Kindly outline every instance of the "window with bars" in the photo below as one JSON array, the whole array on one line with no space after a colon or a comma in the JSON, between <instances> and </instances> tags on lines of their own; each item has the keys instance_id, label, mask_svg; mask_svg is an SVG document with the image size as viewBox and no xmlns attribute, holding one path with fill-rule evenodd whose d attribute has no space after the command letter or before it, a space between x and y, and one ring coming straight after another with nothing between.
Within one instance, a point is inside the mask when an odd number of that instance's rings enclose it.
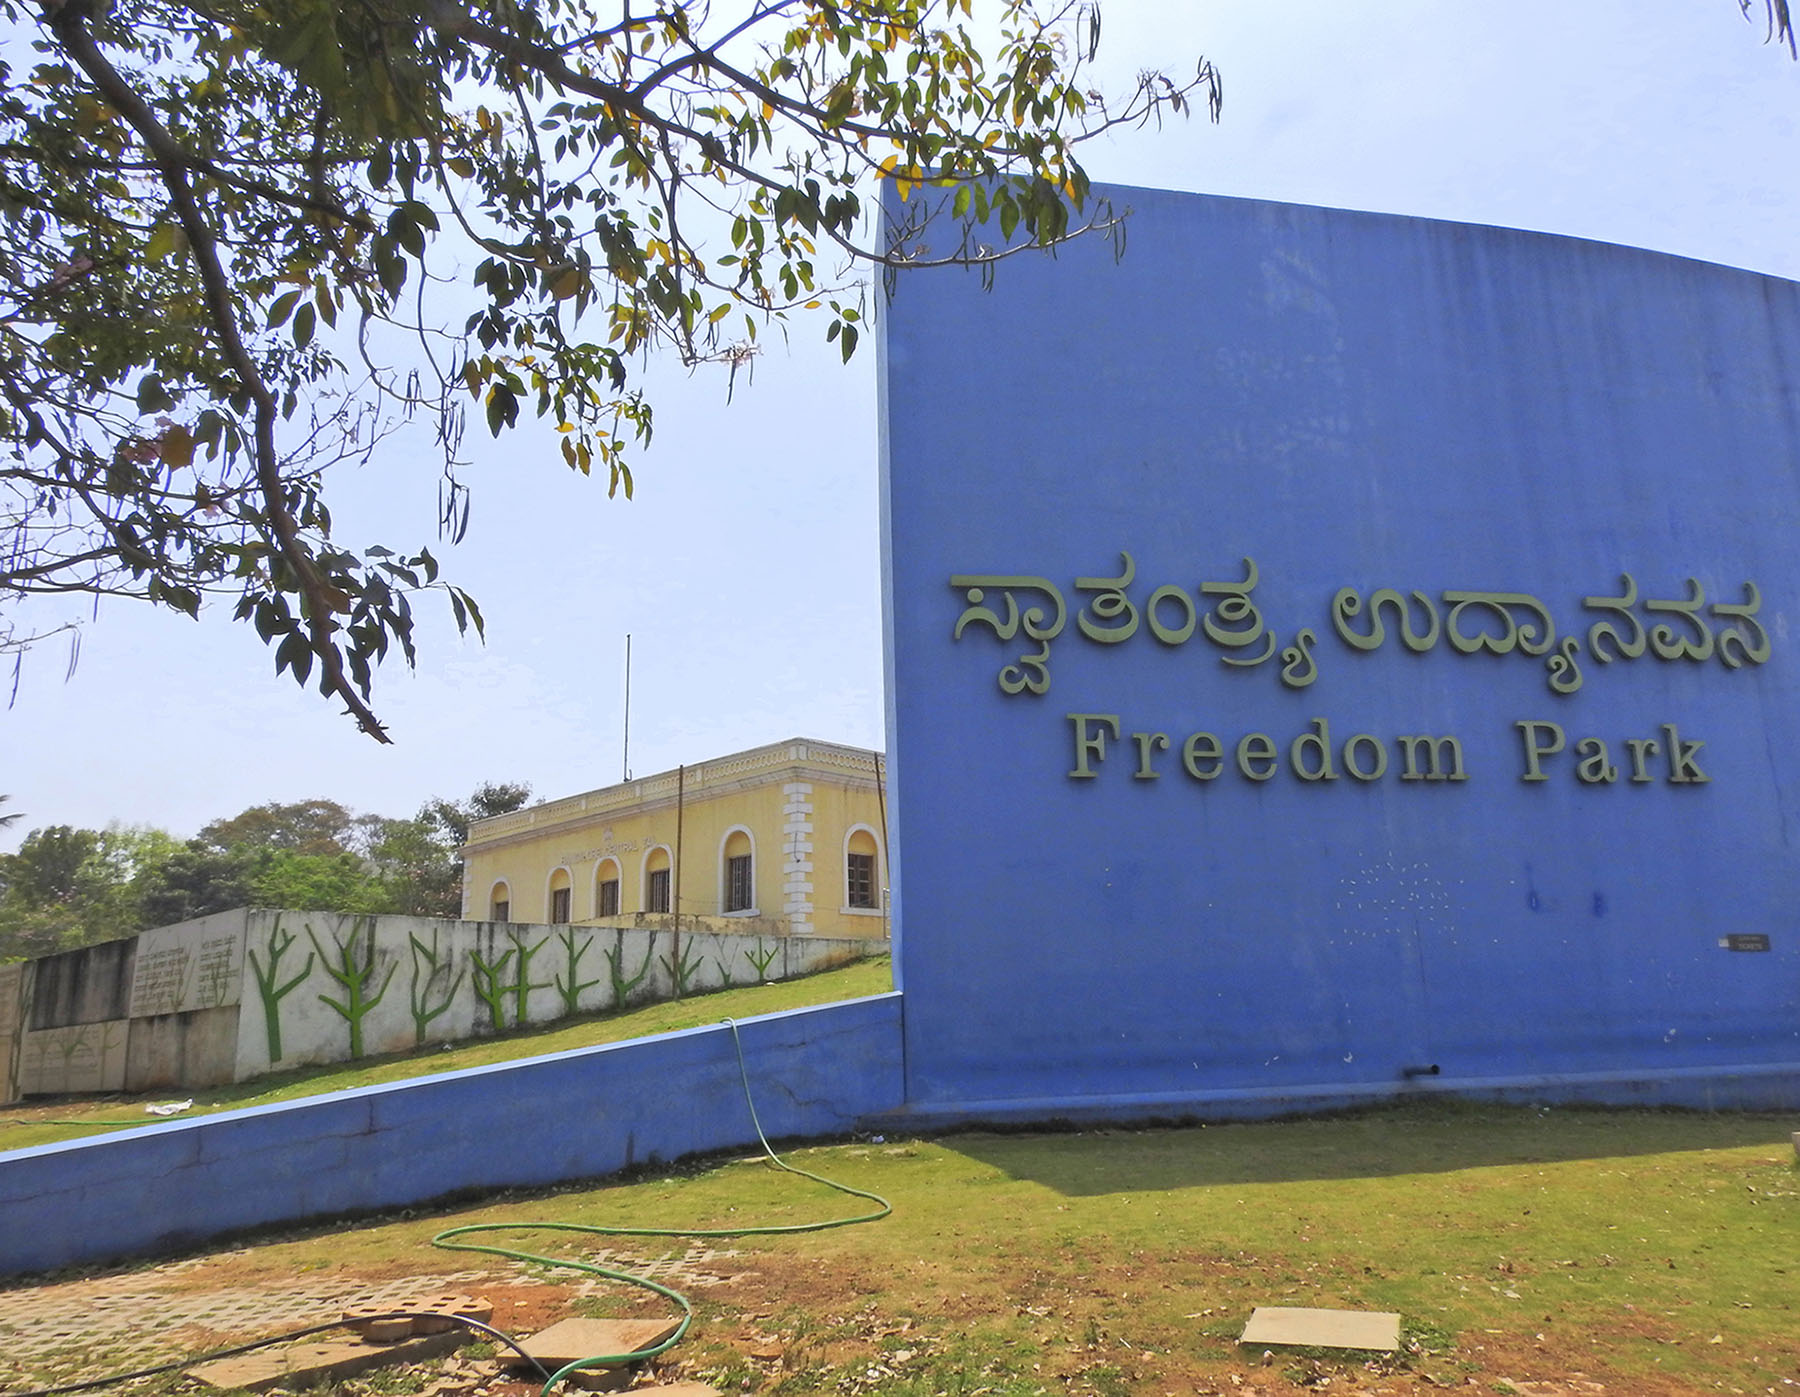
<instances>
[{"instance_id":1,"label":"window with bars","mask_svg":"<svg viewBox=\"0 0 1800 1397\"><path fill-rule=\"evenodd\" d=\"M550 922L555 923L568 923L571 919L571 890L566 887L553 889L550 896Z\"/></svg>"},{"instance_id":2,"label":"window with bars","mask_svg":"<svg viewBox=\"0 0 1800 1397\"><path fill-rule=\"evenodd\" d=\"M504 923L509 922L510 904L507 898L499 898L492 901L491 920L498 923Z\"/></svg>"},{"instance_id":3,"label":"window with bars","mask_svg":"<svg viewBox=\"0 0 1800 1397\"><path fill-rule=\"evenodd\" d=\"M620 890L619 879L614 878L602 881L598 884L597 895L597 915L603 917L619 914Z\"/></svg>"},{"instance_id":4,"label":"window with bars","mask_svg":"<svg viewBox=\"0 0 1800 1397\"><path fill-rule=\"evenodd\" d=\"M873 909L878 906L875 877L875 855L867 853L850 852L847 861L847 905L854 909Z\"/></svg>"},{"instance_id":5,"label":"window with bars","mask_svg":"<svg viewBox=\"0 0 1800 1397\"><path fill-rule=\"evenodd\" d=\"M727 887L724 911L729 912L749 911L754 907L754 896L751 854L730 856L727 861Z\"/></svg>"},{"instance_id":6,"label":"window with bars","mask_svg":"<svg viewBox=\"0 0 1800 1397\"><path fill-rule=\"evenodd\" d=\"M653 870L648 874L647 887L647 905L646 910L652 913L668 913L670 909L670 871L666 868Z\"/></svg>"}]
</instances>

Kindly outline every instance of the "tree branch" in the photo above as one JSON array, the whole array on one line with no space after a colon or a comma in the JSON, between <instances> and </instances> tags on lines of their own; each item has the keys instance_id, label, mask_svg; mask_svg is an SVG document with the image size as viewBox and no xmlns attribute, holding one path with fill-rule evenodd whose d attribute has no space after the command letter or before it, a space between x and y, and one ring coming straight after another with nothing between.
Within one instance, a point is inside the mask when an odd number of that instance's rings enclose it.
<instances>
[{"instance_id":1,"label":"tree branch","mask_svg":"<svg viewBox=\"0 0 1800 1397\"><path fill-rule=\"evenodd\" d=\"M273 534L277 552L293 572L312 651L322 667L322 688L342 700L365 732L383 744L391 739L347 678L333 634L338 627L333 614L344 607L343 593L321 575L289 506L275 441L278 407L241 337L228 278L219 257L215 232L200 207L189 182L186 152L100 51L84 25L85 11L76 0L41 0L46 20L66 51L105 98L137 132L157 164L201 276L210 318L226 359L255 406L254 463L265 507L259 512Z\"/></svg>"}]
</instances>

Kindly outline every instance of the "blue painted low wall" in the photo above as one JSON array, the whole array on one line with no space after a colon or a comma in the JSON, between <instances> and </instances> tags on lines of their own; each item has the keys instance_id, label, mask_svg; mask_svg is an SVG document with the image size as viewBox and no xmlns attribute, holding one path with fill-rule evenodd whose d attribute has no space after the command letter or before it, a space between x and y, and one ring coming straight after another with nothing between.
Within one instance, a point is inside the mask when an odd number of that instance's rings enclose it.
<instances>
[{"instance_id":1,"label":"blue painted low wall","mask_svg":"<svg viewBox=\"0 0 1800 1397\"><path fill-rule=\"evenodd\" d=\"M717 1026L136 1129L92 1139L0 1152L0 1275L181 1248L217 1236L260 1226L411 1205L463 1191L540 1186L756 1141L729 1028ZM848 1133L865 1116L894 1109L902 1099L900 997L897 993L743 1020L739 1027L756 1108L770 1138Z\"/></svg>"}]
</instances>

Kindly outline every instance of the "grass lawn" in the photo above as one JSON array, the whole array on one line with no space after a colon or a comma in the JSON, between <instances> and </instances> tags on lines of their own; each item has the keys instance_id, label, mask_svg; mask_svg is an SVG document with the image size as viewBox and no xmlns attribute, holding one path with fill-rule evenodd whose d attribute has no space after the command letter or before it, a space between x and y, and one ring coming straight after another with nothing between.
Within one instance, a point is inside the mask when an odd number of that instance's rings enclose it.
<instances>
[{"instance_id":1,"label":"grass lawn","mask_svg":"<svg viewBox=\"0 0 1800 1397\"><path fill-rule=\"evenodd\" d=\"M1257 1303L1399 1310L1416 1349L1403 1366L1418 1381L1495 1386L1588 1374L1615 1392L1781 1389L1800 1376L1800 1186L1783 1120L1761 1117L1553 1111L1433 1106L1338 1119L1073 1135L978 1135L800 1151L793 1163L889 1197L894 1216L859 1228L735 1243L751 1284L722 1287L687 1361L722 1387L766 1376L742 1351L751 1332L775 1332L786 1372L774 1390L1022 1394L1082 1387L1103 1394L1218 1386L1247 1371L1234 1339ZM851 1212L848 1201L748 1162L681 1177L503 1207L493 1217L727 1226L744 1217L779 1223ZM401 1225L295 1246L295 1256L372 1260L425 1241L436 1225ZM1356 1361L1282 1354L1272 1366L1297 1388L1359 1371Z\"/></svg>"},{"instance_id":2,"label":"grass lawn","mask_svg":"<svg viewBox=\"0 0 1800 1397\"><path fill-rule=\"evenodd\" d=\"M885 1394L909 1397L1166 1394L1419 1393L1442 1388L1505 1394L1789 1393L1800 1384L1800 1183L1784 1117L1516 1108L1427 1103L1329 1119L1069 1134L965 1134L934 1140L873 1140L793 1151L791 1163L890 1198L891 1218L835 1231L710 1242L693 1295L700 1319L661 1374L707 1380L727 1392ZM617 1185L528 1198L502 1197L447 1214L284 1234L180 1269L180 1285L198 1289L317 1280L319 1284L508 1264L428 1247L439 1229L468 1222L570 1221L641 1226L724 1227L844 1217L863 1204L741 1158ZM1235 1338L1257 1304L1398 1310L1408 1344L1401 1355L1242 1352ZM686 1243L523 1233L511 1244L555 1254L682 1255ZM563 1313L665 1313L666 1302L627 1289L564 1303ZM567 1295L579 1277L532 1266L526 1276Z\"/></svg>"},{"instance_id":3,"label":"grass lawn","mask_svg":"<svg viewBox=\"0 0 1800 1397\"><path fill-rule=\"evenodd\" d=\"M737 1018L882 993L892 989L891 959L880 955L838 969L786 981L720 991L599 1016L592 1016L500 1036L466 1041L453 1046L273 1074L217 1088L162 1090L149 1094L36 1100L0 1107L0 1151L92 1135L123 1127L153 1124L158 1118L144 1113L144 1104L193 1097L195 1105L180 1118L494 1063L716 1023L725 1018Z\"/></svg>"}]
</instances>

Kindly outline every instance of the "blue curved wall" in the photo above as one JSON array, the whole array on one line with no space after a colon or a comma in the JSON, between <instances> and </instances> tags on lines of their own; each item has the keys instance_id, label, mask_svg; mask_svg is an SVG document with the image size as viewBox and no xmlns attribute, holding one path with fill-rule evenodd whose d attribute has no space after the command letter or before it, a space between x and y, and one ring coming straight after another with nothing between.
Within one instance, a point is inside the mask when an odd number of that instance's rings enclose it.
<instances>
[{"instance_id":1,"label":"blue curved wall","mask_svg":"<svg viewBox=\"0 0 1800 1397\"><path fill-rule=\"evenodd\" d=\"M748 1018L739 1024L743 1060L729 1028L715 1025L277 1103L0 1153L0 1276L194 1247L222 1236L285 1223L410 1206L502 1189L540 1187L696 1153L756 1144L756 1126L744 1093L747 1076L762 1129L773 1139L841 1134L899 1103L899 995L885 995Z\"/></svg>"},{"instance_id":2,"label":"blue curved wall","mask_svg":"<svg viewBox=\"0 0 1800 1397\"><path fill-rule=\"evenodd\" d=\"M904 273L883 327L884 475L893 806L908 1102L916 1112L1047 1115L1115 1104L1177 1111L1184 1102L1332 1098L1426 1084L1661 1083L1657 1099L1793 1103L1800 1075L1800 859L1800 631L1800 287L1782 280L1615 246L1480 227L1141 190L1110 190L1133 211L1123 258L1101 237L1006 262L992 286L958 269ZM1393 603L1370 604L1382 588L1407 601L1412 646Z\"/></svg>"}]
</instances>

